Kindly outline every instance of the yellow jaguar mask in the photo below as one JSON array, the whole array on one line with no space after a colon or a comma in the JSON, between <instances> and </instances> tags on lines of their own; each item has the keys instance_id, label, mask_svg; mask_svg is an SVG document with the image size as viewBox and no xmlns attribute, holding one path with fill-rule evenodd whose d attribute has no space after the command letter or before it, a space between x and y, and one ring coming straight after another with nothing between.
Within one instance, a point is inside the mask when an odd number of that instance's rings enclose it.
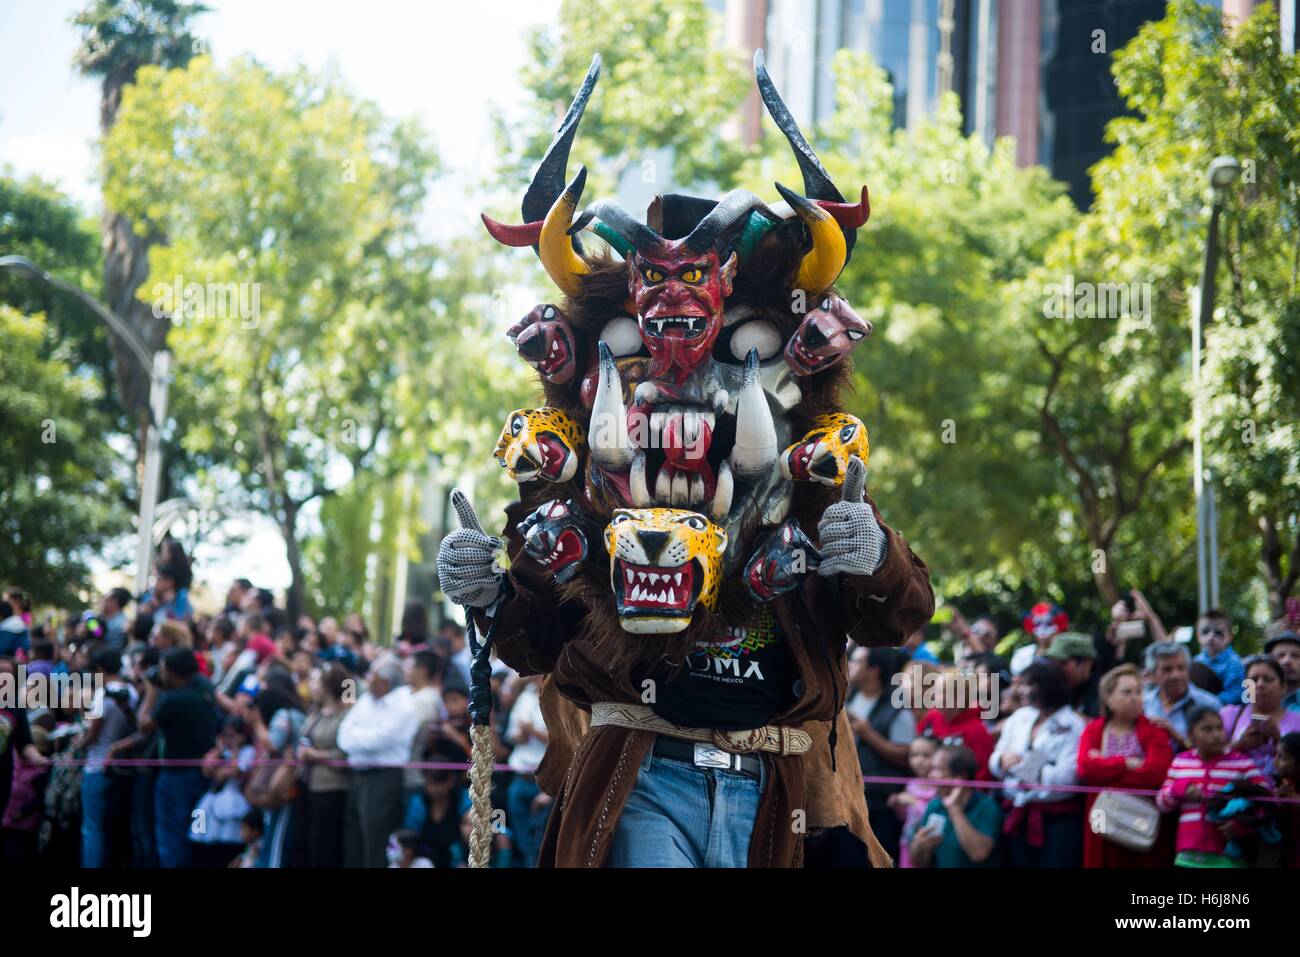
<instances>
[{"instance_id":1,"label":"yellow jaguar mask","mask_svg":"<svg viewBox=\"0 0 1300 957\"><path fill-rule=\"evenodd\" d=\"M870 452L866 427L859 419L846 413L832 413L818 417L814 428L798 442L786 448L780 457L781 472L786 479L813 481L832 486L843 485L849 458L856 454L866 465Z\"/></svg>"},{"instance_id":2,"label":"yellow jaguar mask","mask_svg":"<svg viewBox=\"0 0 1300 957\"><path fill-rule=\"evenodd\" d=\"M661 634L680 632L689 625L697 603L711 611L717 607L724 552L727 546L727 533L703 515L691 511L667 508L617 509L603 536L610 556L611 581L622 626L628 633Z\"/></svg>"},{"instance_id":3,"label":"yellow jaguar mask","mask_svg":"<svg viewBox=\"0 0 1300 957\"><path fill-rule=\"evenodd\" d=\"M577 474L580 451L585 443L584 428L563 410L547 407L536 409L521 409L510 412L493 454L516 482L526 482L538 479L553 482L563 482L571 479Z\"/></svg>"}]
</instances>

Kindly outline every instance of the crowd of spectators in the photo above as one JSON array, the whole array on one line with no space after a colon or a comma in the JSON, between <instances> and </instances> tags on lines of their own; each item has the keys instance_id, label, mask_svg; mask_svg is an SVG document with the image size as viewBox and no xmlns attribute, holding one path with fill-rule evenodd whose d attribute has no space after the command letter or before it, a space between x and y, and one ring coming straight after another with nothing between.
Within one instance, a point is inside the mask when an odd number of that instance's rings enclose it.
<instances>
[{"instance_id":1,"label":"crowd of spectators","mask_svg":"<svg viewBox=\"0 0 1300 957\"><path fill-rule=\"evenodd\" d=\"M0 595L0 672L30 682L73 675L89 679L80 698L0 708L0 863L23 866L150 867L455 867L466 865L470 825L466 765L470 753L469 652L463 628L451 621L433 630L423 605L410 604L392 641L375 641L360 615L289 620L271 592L237 579L217 614L197 615L190 602L191 566L180 544L169 539L160 548L149 590L137 599L116 587L92 609L56 624L34 622L29 597L17 587ZM1136 591L1113 607L1110 627L1094 636L1070 630L1068 614L1046 601L1025 615L1021 642L1003 637L993 617L952 618L952 663L943 663L919 631L900 648L851 648L847 713L857 745L872 827L884 847L904 867L1201 867L1296 866L1300 861L1300 806L1296 798L1300 744L1300 614L1270 625L1261 655L1239 656L1230 617L1214 610L1199 617L1189 642L1172 640L1144 597ZM522 677L495 661L492 672L495 774L493 867L530 866L536 857L552 802L533 777L548 742L537 677ZM1150 823L1153 841L1122 840L1115 795L1127 797L1129 818Z\"/></svg>"},{"instance_id":2,"label":"crowd of spectators","mask_svg":"<svg viewBox=\"0 0 1300 957\"><path fill-rule=\"evenodd\" d=\"M918 633L900 648L857 648L850 657L849 719L856 739L873 831L902 867L1295 867L1300 864L1300 803L1297 792L1300 745L1300 645L1296 609L1269 627L1261 655L1239 656L1230 617L1216 609L1199 616L1189 642L1172 640L1144 597L1135 591L1114 606L1109 628L1095 636L1070 630L1067 612L1045 601L1025 615L1023 643L1003 639L994 618L983 616L969 624L958 612L948 630L953 637L952 664L943 664Z\"/></svg>"},{"instance_id":3,"label":"crowd of spectators","mask_svg":"<svg viewBox=\"0 0 1300 957\"><path fill-rule=\"evenodd\" d=\"M469 652L463 627L451 621L434 630L423 605L410 603L392 641L375 641L360 615L289 620L271 592L242 579L231 584L220 613L197 615L190 602L191 566L181 546L168 538L159 551L148 591L135 601L126 589L112 589L93 609L61 622L36 623L24 592L12 588L0 602L0 672L33 688L44 679L78 675L81 693L73 699L28 695L28 702L0 702L0 863L5 866L164 867L464 867L468 858ZM551 805L532 777L547 742L535 678L522 678L494 660L492 676L494 746L500 771L493 780L493 807L506 810L496 821L492 867L532 866Z\"/></svg>"}]
</instances>

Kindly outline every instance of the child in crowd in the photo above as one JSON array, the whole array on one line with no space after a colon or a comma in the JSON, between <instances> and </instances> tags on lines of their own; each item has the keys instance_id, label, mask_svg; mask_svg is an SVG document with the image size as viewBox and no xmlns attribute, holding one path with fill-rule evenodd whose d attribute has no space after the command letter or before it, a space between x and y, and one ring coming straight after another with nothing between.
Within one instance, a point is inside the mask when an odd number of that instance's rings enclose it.
<instances>
[{"instance_id":1,"label":"child in crowd","mask_svg":"<svg viewBox=\"0 0 1300 957\"><path fill-rule=\"evenodd\" d=\"M888 803L903 820L903 835L908 835L917 827L928 803L937 793L936 787L927 780L930 774L933 760L939 744L935 737L919 736L910 741L908 755L909 767L914 777L903 790L889 796ZM911 867L906 837L900 844L899 867Z\"/></svg>"},{"instance_id":2,"label":"child in crowd","mask_svg":"<svg viewBox=\"0 0 1300 957\"><path fill-rule=\"evenodd\" d=\"M1227 747L1226 733L1219 713L1211 707L1195 708L1187 718L1188 736L1193 748L1175 757L1164 785L1157 796L1157 804L1163 812L1179 811L1176 845L1175 867L1224 868L1245 866L1243 861L1229 857L1225 852L1228 835L1207 818L1207 800L1234 781L1242 781L1271 790L1271 783L1248 756Z\"/></svg>"},{"instance_id":3,"label":"child in crowd","mask_svg":"<svg viewBox=\"0 0 1300 957\"><path fill-rule=\"evenodd\" d=\"M251 869L256 867L260 852L264 829L264 811L256 809L252 809L244 816L240 824L240 836L245 846L243 852L228 864L230 868Z\"/></svg>"},{"instance_id":4,"label":"child in crowd","mask_svg":"<svg viewBox=\"0 0 1300 957\"><path fill-rule=\"evenodd\" d=\"M403 829L395 832L390 837L387 848L387 856L389 863L389 868L416 868L429 869L435 867L429 858L418 856L419 835L415 830Z\"/></svg>"},{"instance_id":5,"label":"child in crowd","mask_svg":"<svg viewBox=\"0 0 1300 957\"><path fill-rule=\"evenodd\" d=\"M1300 732L1292 732L1282 736L1278 744L1274 766L1274 775L1276 783L1276 792L1279 797L1300 798ZM1300 804L1279 804L1278 808L1277 821L1283 844L1282 855L1282 866L1294 868L1300 867Z\"/></svg>"},{"instance_id":6,"label":"child in crowd","mask_svg":"<svg viewBox=\"0 0 1300 957\"><path fill-rule=\"evenodd\" d=\"M204 758L202 769L204 776L211 781L210 789L198 800L191 828L190 841L194 844L193 857L198 867L227 867L246 845L240 823L252 808L242 792L256 754L243 718L227 715L215 746Z\"/></svg>"}]
</instances>

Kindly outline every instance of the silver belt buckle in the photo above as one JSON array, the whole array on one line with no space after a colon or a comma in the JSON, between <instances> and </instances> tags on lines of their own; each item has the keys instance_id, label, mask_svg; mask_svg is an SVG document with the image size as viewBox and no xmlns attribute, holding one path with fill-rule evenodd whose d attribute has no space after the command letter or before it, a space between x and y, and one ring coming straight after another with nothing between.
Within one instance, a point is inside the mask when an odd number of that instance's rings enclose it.
<instances>
[{"instance_id":1,"label":"silver belt buckle","mask_svg":"<svg viewBox=\"0 0 1300 957\"><path fill-rule=\"evenodd\" d=\"M694 764L699 767L709 768L732 769L732 755L726 751L711 744L703 742L694 742Z\"/></svg>"}]
</instances>

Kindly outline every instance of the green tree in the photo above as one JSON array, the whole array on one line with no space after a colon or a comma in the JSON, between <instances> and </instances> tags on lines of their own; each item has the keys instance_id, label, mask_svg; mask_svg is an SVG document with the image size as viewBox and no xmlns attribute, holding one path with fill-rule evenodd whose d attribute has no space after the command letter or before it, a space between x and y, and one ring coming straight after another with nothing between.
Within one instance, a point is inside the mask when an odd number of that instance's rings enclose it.
<instances>
[{"instance_id":1,"label":"green tree","mask_svg":"<svg viewBox=\"0 0 1300 957\"><path fill-rule=\"evenodd\" d=\"M527 55L519 76L529 96L523 129L497 118L498 139L511 181L526 184L596 52L604 58L601 81L586 113L572 153L571 170L581 161L591 165L590 196L611 191L627 169L634 168L662 183L667 180L654 166L653 150L671 150L673 179L681 183L712 181L725 186L731 182L748 151L739 141L719 138L719 128L735 120L737 108L753 85L744 56L721 43L721 19L700 0L661 0L651 5L632 5L606 0L565 0L552 24L534 29L526 39Z\"/></svg>"},{"instance_id":2,"label":"green tree","mask_svg":"<svg viewBox=\"0 0 1300 957\"><path fill-rule=\"evenodd\" d=\"M96 408L97 391L94 380L76 376L61 357L72 351L52 343L43 313L24 314L9 304L0 305L0 419L5 425L0 431L0 580L21 585L39 602L70 606L88 586L88 562L129 526L129 515L113 502L117 494L110 467L114 454L104 440L103 418Z\"/></svg>"},{"instance_id":3,"label":"green tree","mask_svg":"<svg viewBox=\"0 0 1300 957\"><path fill-rule=\"evenodd\" d=\"M229 293L217 309L179 304L172 340L178 371L177 415L184 428L184 445L206 463L206 479L233 488L249 505L273 517L281 529L293 578L288 607L296 614L305 593L299 522L307 505L334 495L362 470L381 476L424 463L429 434L456 427L460 399L454 391L483 335L494 271L464 246L441 251L420 240L417 221L437 158L413 123L385 119L373 105L354 96L335 75L314 76L302 69L280 75L245 60L220 70L202 56L183 70L142 69L124 98L117 125L105 141L106 187L113 205L141 223L167 222L172 244L151 250L150 280L140 295L165 298L177 282ZM233 296L243 290L243 306L256 308L235 310Z\"/></svg>"},{"instance_id":4,"label":"green tree","mask_svg":"<svg viewBox=\"0 0 1300 957\"><path fill-rule=\"evenodd\" d=\"M81 43L73 61L83 74L101 79L100 132L106 137L116 121L124 93L142 67L156 65L170 68L184 66L202 45L189 28L190 20L209 9L202 4L161 0L94 0L70 22L81 31ZM164 346L170 321L136 298L136 292L148 273L148 253L151 246L165 241L165 232L156 221L150 229L139 228L106 201L101 223L103 239L103 284L106 306L123 319L154 352ZM143 369L128 346L116 336L110 336L121 405L137 416L138 458L142 466L150 387L149 370Z\"/></svg>"}]
</instances>

